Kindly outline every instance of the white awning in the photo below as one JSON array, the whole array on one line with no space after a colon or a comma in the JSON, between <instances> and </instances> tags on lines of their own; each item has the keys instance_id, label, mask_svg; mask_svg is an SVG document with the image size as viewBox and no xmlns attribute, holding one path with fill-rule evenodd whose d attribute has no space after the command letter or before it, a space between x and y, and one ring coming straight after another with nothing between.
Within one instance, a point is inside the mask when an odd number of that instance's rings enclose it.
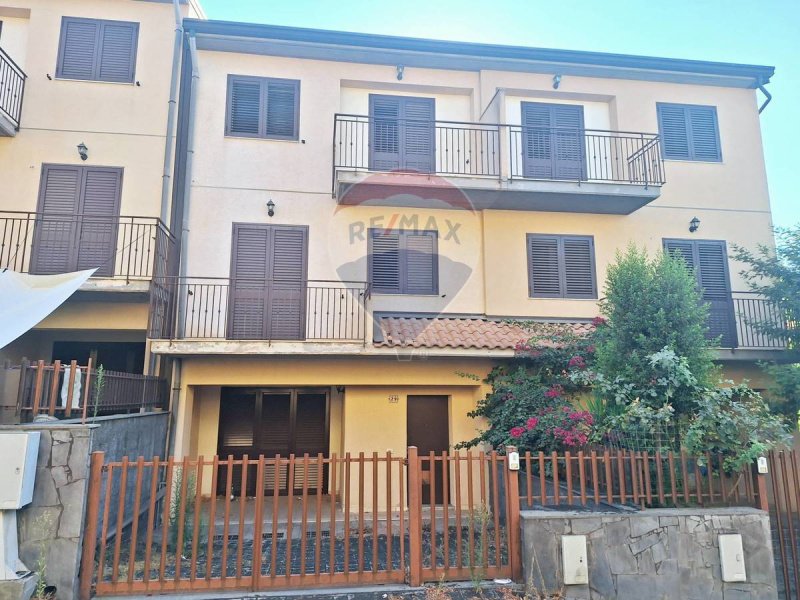
<instances>
[{"instance_id":1,"label":"white awning","mask_svg":"<svg viewBox=\"0 0 800 600\"><path fill-rule=\"evenodd\" d=\"M55 310L75 292L97 269L51 275L33 275L23 274L8 270L0 272L0 348L2 348L32 328Z\"/></svg>"}]
</instances>

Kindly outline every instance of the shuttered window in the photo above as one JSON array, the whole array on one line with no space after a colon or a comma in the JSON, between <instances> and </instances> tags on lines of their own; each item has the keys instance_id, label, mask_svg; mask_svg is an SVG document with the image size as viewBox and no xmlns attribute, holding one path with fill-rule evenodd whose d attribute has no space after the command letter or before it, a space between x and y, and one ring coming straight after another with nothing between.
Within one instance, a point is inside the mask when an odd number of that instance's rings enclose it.
<instances>
[{"instance_id":1,"label":"shuttered window","mask_svg":"<svg viewBox=\"0 0 800 600\"><path fill-rule=\"evenodd\" d=\"M529 296L539 298L561 298L592 299L597 298L593 237L587 236L571 236L528 234L527 241L529 288Z\"/></svg>"},{"instance_id":2,"label":"shuttered window","mask_svg":"<svg viewBox=\"0 0 800 600\"><path fill-rule=\"evenodd\" d=\"M129 83L134 81L139 25L133 22L100 20L70 17L63 17L56 70L58 78Z\"/></svg>"},{"instance_id":3,"label":"shuttered window","mask_svg":"<svg viewBox=\"0 0 800 600\"><path fill-rule=\"evenodd\" d=\"M702 295L702 299L709 305L708 328L708 336L713 339L719 338L722 347L735 347L737 336L729 274L726 242L722 240L705 240L663 239L663 245L665 250L674 256L682 257L688 268L693 271Z\"/></svg>"},{"instance_id":4,"label":"shuttered window","mask_svg":"<svg viewBox=\"0 0 800 600\"><path fill-rule=\"evenodd\" d=\"M438 293L438 254L437 249L438 231L394 230L377 229L370 229L368 254L369 270L369 278L372 290L377 293L394 294L410 294L425 295Z\"/></svg>"},{"instance_id":5,"label":"shuttered window","mask_svg":"<svg viewBox=\"0 0 800 600\"><path fill-rule=\"evenodd\" d=\"M370 128L370 170L391 171L398 170L422 173L431 173L435 171L435 101L431 98L425 98L371 94L369 98Z\"/></svg>"},{"instance_id":6,"label":"shuttered window","mask_svg":"<svg viewBox=\"0 0 800 600\"><path fill-rule=\"evenodd\" d=\"M712 106L657 103L657 109L663 156L668 159L718 162L722 160L716 107Z\"/></svg>"},{"instance_id":7,"label":"shuttered window","mask_svg":"<svg viewBox=\"0 0 800 600\"><path fill-rule=\"evenodd\" d=\"M229 75L228 82L226 120L226 135L275 139L297 140L299 136L299 102L300 82L296 80Z\"/></svg>"}]
</instances>

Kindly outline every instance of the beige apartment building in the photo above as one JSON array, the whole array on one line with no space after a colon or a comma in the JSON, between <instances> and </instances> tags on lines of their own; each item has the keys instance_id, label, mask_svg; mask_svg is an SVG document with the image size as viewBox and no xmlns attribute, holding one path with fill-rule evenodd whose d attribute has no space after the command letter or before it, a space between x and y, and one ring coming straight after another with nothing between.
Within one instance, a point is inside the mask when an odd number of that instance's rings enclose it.
<instances>
[{"instance_id":1,"label":"beige apartment building","mask_svg":"<svg viewBox=\"0 0 800 600\"><path fill-rule=\"evenodd\" d=\"M114 228L88 234L87 246L106 258L94 280L72 300L5 351L6 356L52 359L82 343L135 343L138 353L126 367L171 374L175 456L403 452L408 444L439 451L474 436L478 424L466 415L487 390L479 381L497 362L509 358L527 334L507 320L520 319L585 327L597 313L607 266L627 244L679 252L695 267L711 311L710 331L722 340L718 356L729 376L762 385L755 361L780 353L780 344L756 334L747 322L768 308L748 292L729 256L730 245L774 244L756 95L774 73L771 67L401 38L184 18L175 165L167 174L172 202L162 200L174 22L170 4L124 0L95 2L72 0L56 13L38 1L5 10L1 45L27 75L21 120L0 143L2 210L37 212L23 268L36 272L78 266L96 266L80 246L64 257L44 242L64 239L45 216L64 194L49 187L101 178L97 194L116 218ZM64 32L75 17L138 23L138 53L109 59L126 80L109 83L63 75L86 51L78 48L72 61L61 59ZM134 265L143 252L122 233L139 221L116 215L138 215L151 224L144 271L119 270L132 252ZM198 7L181 6L185 17L199 16ZM16 267L3 245L2 266ZM89 158L82 160L75 146L84 142Z\"/></svg>"}]
</instances>

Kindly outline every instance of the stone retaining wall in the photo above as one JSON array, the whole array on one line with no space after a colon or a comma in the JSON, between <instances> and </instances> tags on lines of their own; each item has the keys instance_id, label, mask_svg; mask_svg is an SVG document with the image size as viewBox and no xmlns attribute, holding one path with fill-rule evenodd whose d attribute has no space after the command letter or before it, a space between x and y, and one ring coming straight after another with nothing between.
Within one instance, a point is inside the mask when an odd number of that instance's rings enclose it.
<instances>
[{"instance_id":1,"label":"stone retaining wall","mask_svg":"<svg viewBox=\"0 0 800 600\"><path fill-rule=\"evenodd\" d=\"M698 509L663 509L611 514L541 511L525 511L521 512L523 563L526 584L533 590L552 593L560 591L568 598L589 599L651 600L685 598L708 600L729 600L733 599L770 600L778 598L768 513L748 508ZM563 586L561 562L561 535L587 535L589 585ZM747 576L746 583L723 583L721 576L718 536L723 533L742 534Z\"/></svg>"}]
</instances>

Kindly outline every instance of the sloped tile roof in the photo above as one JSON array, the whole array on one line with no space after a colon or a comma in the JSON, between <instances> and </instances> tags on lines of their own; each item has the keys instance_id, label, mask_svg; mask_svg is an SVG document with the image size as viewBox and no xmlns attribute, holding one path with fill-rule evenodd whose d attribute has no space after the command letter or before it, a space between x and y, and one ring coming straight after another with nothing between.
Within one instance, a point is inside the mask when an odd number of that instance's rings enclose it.
<instances>
[{"instance_id":1,"label":"sloped tile roof","mask_svg":"<svg viewBox=\"0 0 800 600\"><path fill-rule=\"evenodd\" d=\"M590 323L540 322L527 322L522 324L479 317L407 317L387 316L379 318L380 339L376 341L376 346L386 347L441 348L499 350L514 350L518 343L527 341L535 335L542 336L552 335L567 329L578 335L588 334L593 328ZM548 344L544 340L541 345Z\"/></svg>"}]
</instances>

